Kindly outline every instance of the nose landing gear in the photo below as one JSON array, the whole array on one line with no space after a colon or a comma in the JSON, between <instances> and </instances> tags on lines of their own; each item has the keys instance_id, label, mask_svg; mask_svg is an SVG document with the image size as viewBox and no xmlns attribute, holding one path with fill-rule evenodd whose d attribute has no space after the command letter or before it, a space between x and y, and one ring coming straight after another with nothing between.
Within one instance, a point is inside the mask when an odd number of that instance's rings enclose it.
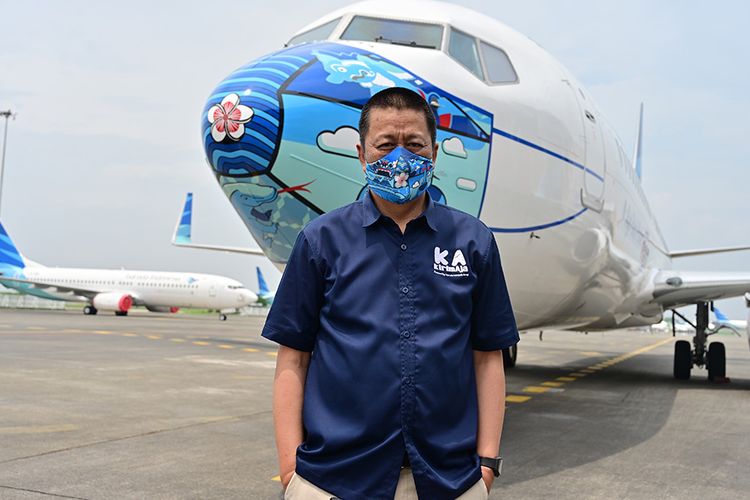
<instances>
[{"instance_id":1,"label":"nose landing gear","mask_svg":"<svg viewBox=\"0 0 750 500\"><path fill-rule=\"evenodd\" d=\"M675 342L674 363L674 377L681 380L690 380L692 366L706 366L708 373L708 380L714 382L726 381L726 359L724 343L714 342L707 346L708 337L717 332L709 330L709 303L701 302L696 305L696 324L693 324L683 316L674 310L673 314L679 316L694 328L696 332L693 338L693 350L688 340L680 340ZM673 337L675 332L673 315Z\"/></svg>"}]
</instances>

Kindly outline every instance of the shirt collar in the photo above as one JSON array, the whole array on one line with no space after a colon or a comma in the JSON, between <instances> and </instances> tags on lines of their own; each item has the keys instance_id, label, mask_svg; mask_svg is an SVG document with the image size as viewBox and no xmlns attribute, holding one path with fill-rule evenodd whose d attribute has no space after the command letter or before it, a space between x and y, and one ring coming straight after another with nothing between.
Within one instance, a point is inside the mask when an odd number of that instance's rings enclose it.
<instances>
[{"instance_id":1,"label":"shirt collar","mask_svg":"<svg viewBox=\"0 0 750 500\"><path fill-rule=\"evenodd\" d=\"M368 227L374 224L382 215L372 198L373 195L368 188L366 195L362 199L362 227ZM427 207L417 218L424 217L428 225L433 231L437 231L437 208L428 191L425 191Z\"/></svg>"}]
</instances>

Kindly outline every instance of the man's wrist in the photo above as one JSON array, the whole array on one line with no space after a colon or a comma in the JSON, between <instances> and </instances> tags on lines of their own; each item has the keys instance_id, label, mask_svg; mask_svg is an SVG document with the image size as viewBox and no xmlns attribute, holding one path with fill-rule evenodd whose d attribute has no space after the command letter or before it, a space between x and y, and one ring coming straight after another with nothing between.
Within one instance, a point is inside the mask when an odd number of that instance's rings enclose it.
<instances>
[{"instance_id":1,"label":"man's wrist","mask_svg":"<svg viewBox=\"0 0 750 500\"><path fill-rule=\"evenodd\" d=\"M502 469L502 465L503 461L502 457L490 457L480 456L480 465L492 471L493 475L496 477L500 476Z\"/></svg>"}]
</instances>

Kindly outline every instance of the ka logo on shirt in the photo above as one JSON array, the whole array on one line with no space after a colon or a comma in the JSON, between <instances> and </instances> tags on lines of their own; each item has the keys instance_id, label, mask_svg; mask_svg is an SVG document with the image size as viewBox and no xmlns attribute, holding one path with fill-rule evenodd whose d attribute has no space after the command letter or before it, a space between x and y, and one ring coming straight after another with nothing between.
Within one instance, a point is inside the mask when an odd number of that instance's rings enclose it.
<instances>
[{"instance_id":1,"label":"ka logo on shirt","mask_svg":"<svg viewBox=\"0 0 750 500\"><path fill-rule=\"evenodd\" d=\"M450 265L447 259L449 252L448 250L442 250L437 245L434 250L434 261L433 268L435 273L443 276L454 277L468 276L468 267L464 255L460 249L455 250Z\"/></svg>"}]
</instances>

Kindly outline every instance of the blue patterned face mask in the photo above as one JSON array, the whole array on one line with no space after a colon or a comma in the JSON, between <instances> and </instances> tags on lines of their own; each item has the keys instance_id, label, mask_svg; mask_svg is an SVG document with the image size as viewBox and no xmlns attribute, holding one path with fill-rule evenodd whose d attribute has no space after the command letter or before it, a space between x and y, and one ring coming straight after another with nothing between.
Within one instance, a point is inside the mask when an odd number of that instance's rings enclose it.
<instances>
[{"instance_id":1,"label":"blue patterned face mask","mask_svg":"<svg viewBox=\"0 0 750 500\"><path fill-rule=\"evenodd\" d=\"M373 162L366 164L365 175L367 184L374 193L386 200L395 203L402 204L415 199L423 193L430 185L432 180L434 165L431 159L413 153L399 145L385 156Z\"/></svg>"}]
</instances>

